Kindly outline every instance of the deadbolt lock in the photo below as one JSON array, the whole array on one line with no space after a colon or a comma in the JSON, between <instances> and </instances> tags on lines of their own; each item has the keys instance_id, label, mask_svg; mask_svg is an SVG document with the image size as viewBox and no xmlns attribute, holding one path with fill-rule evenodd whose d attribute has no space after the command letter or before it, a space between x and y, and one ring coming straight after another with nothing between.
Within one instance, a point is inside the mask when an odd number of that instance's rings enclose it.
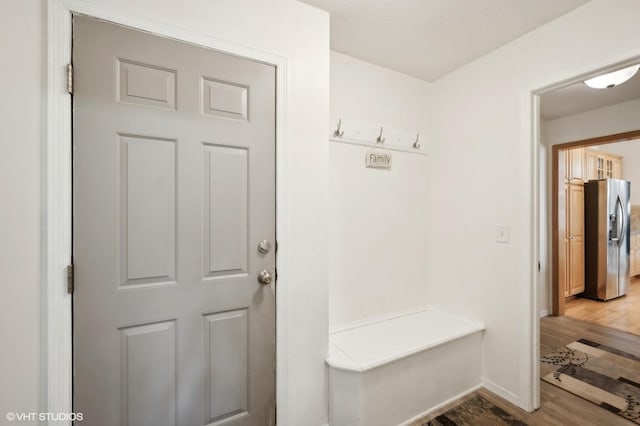
<instances>
[{"instance_id":1,"label":"deadbolt lock","mask_svg":"<svg viewBox=\"0 0 640 426\"><path fill-rule=\"evenodd\" d=\"M269 253L271 249L271 243L267 240L262 240L258 245L258 251L263 254Z\"/></svg>"}]
</instances>

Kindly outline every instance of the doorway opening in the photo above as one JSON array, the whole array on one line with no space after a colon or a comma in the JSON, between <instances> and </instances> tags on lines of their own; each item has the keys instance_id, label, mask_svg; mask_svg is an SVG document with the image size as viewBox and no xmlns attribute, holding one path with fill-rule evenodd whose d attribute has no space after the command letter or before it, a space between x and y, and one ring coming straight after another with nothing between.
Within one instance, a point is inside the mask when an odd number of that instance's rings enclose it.
<instances>
[{"instance_id":1,"label":"doorway opening","mask_svg":"<svg viewBox=\"0 0 640 426\"><path fill-rule=\"evenodd\" d=\"M616 370L617 361L611 362L602 369L587 361L601 355L608 359L631 354L637 357L640 334L633 335L631 330L619 331L610 319L614 316L626 317L621 304L634 302L628 291L622 291L602 302L589 292L589 281L593 273L590 268L597 263L589 253L589 245L593 238L592 222L593 186L612 185L617 182L624 187L627 181L639 181L626 187L640 189L640 179L630 174L640 166L640 157L636 160L632 154L635 145L640 150L640 82L638 76L613 88L592 89L583 82L599 72L595 71L555 86L540 90L534 104L539 120L534 130L538 132L537 181L539 209L538 226L538 250L540 262L538 266L538 313L541 318L535 320L535 356L540 360L535 364L537 389L534 395L542 412L549 412L548 402L571 401L571 409L576 413L589 413L588 417L602 424L611 424L631 406L620 402L618 411L607 411L592 395L611 396L617 379L633 373L636 367L623 371ZM616 209L605 214L605 226L597 228L596 237L604 236L604 250L596 251L596 255L607 252L607 245L620 248L622 240L631 247L630 239L623 230L631 231L631 204L639 204L629 196L629 216L624 216L619 204L613 203ZM640 281L631 279L631 270L618 266L616 276L626 276L630 286L640 288ZM637 58L603 68L600 72L613 71L639 62ZM573 354L577 357L567 361L568 369L561 366L563 354ZM608 314L594 312L593 305L610 309ZM592 318L578 318L579 309L591 314ZM594 374L600 374L601 383L588 382ZM603 323L596 323L594 316L603 319ZM578 401L569 394L577 395L583 398Z\"/></svg>"},{"instance_id":2,"label":"doorway opening","mask_svg":"<svg viewBox=\"0 0 640 426\"><path fill-rule=\"evenodd\" d=\"M640 101L640 75L631 73L627 80L596 88L591 84L593 78L606 79L623 69L635 68L638 59L605 68L606 74L596 71L539 94L540 192L541 212L540 254L543 266L540 277L544 284L539 289L540 316L574 314L578 317L596 319L604 326L613 325L613 317L624 318L624 308L618 305L629 304L627 296L632 278L639 274L637 262L632 255L636 253L635 234L640 232L640 222L631 220L633 210L635 218L640 207L640 173L636 177L636 170L640 170ZM621 185L625 187L618 203L612 199L610 203L594 189L596 180L604 182L603 194L615 194L614 186ZM615 211L622 204L624 211Z\"/></svg>"},{"instance_id":3,"label":"doorway opening","mask_svg":"<svg viewBox=\"0 0 640 426\"><path fill-rule=\"evenodd\" d=\"M640 235L640 130L627 132L552 146L552 257L553 261L552 314L559 316L566 315L572 318L640 335L640 246L638 242ZM617 230L610 222L615 218L607 217L607 230L603 226L597 227L598 206L594 204L596 181L612 181L629 182L631 190L628 199L628 213L618 220L622 234L617 236ZM604 286L608 274L612 275L611 264L616 259L609 259L609 271L606 270L607 255L603 248L607 247L620 246L619 260L622 264L619 287L612 288L608 295ZM599 282L601 287L599 294L596 288Z\"/></svg>"}]
</instances>

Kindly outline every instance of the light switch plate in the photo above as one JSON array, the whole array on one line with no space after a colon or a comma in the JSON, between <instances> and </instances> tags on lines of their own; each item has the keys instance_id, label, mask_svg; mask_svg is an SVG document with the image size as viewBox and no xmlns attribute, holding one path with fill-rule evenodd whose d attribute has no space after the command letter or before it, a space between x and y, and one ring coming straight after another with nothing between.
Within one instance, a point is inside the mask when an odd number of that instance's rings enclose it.
<instances>
[{"instance_id":1,"label":"light switch plate","mask_svg":"<svg viewBox=\"0 0 640 426\"><path fill-rule=\"evenodd\" d=\"M505 224L499 224L497 225L496 226L496 241L502 243L509 243L510 239L509 234L509 226Z\"/></svg>"}]
</instances>

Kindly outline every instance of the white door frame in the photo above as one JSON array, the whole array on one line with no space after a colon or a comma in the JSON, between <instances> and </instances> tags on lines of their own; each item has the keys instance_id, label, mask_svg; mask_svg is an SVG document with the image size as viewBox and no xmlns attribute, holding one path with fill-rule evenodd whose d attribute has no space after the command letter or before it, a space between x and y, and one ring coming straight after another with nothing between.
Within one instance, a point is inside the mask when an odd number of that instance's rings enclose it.
<instances>
[{"instance_id":1,"label":"white door frame","mask_svg":"<svg viewBox=\"0 0 640 426\"><path fill-rule=\"evenodd\" d=\"M525 294L524 326L521 330L520 355L520 400L518 405L525 410L532 411L540 407L540 378L539 363L540 325L538 303L538 291L540 285L551 285L545 281L541 282L537 267L537 261L551 263L551 250L547 250L548 254L547 259L539 259L541 235L546 235L551 222L547 220L547 227L540 227L540 176L539 147L542 142L540 133L541 123L539 95L581 81L596 74L604 73L640 62L640 49L621 55L600 57L592 63L581 66L553 75L531 86L533 88L521 91L522 131L522 140L528 142L529 159L525 163L529 166L530 190L530 227L528 259L530 274L529 287ZM552 193L551 188L547 188L547 205L550 205ZM548 179L544 179L548 187Z\"/></svg>"},{"instance_id":2,"label":"white door frame","mask_svg":"<svg viewBox=\"0 0 640 426\"><path fill-rule=\"evenodd\" d=\"M287 348L286 309L286 292L288 288L289 265L287 251L283 249L289 239L286 226L287 198L287 126L286 119L287 59L281 56L250 48L167 24L133 16L79 0L48 0L46 17L47 33L46 58L46 102L43 106L44 128L41 163L42 170L41 289L41 373L40 412L68 413L72 411L72 315L71 296L66 293L66 267L71 259L72 241L71 120L71 98L66 89L66 65L71 62L72 29L71 24L72 13L82 14L224 52L276 66L276 222L279 251L277 257L278 278L276 300L276 399L278 406L278 424L284 424L282 417L286 412L287 390L287 363L277 361L286 359Z\"/></svg>"}]
</instances>

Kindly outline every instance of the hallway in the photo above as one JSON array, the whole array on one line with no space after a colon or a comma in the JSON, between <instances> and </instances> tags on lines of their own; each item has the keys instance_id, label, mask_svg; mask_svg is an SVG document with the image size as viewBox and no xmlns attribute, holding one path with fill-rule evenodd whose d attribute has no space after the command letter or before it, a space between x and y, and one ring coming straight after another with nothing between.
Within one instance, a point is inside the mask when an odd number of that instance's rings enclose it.
<instances>
[{"instance_id":1,"label":"hallway","mask_svg":"<svg viewBox=\"0 0 640 426\"><path fill-rule=\"evenodd\" d=\"M635 277L630 280L629 289L627 295L622 297L605 302L597 301L581 297L576 297L567 301L565 307L565 315L574 319L613 328L640 336L640 277Z\"/></svg>"},{"instance_id":2,"label":"hallway","mask_svg":"<svg viewBox=\"0 0 640 426\"><path fill-rule=\"evenodd\" d=\"M421 426L427 424L427 419L432 419L473 396L479 394L487 400L530 425L553 426L588 425L597 426L605 425L610 426L633 424L627 420L592 403L546 382L541 380L541 407L533 413L528 413L483 388L459 401L433 413L426 418L415 422L411 426ZM540 319L540 350L541 356L550 353L567 344L582 338L617 347L629 352L640 355L640 336L631 335L620 331L594 324L587 323L566 316L562 317L554 317L550 316ZM550 367L541 364L541 377L552 371ZM640 287L640 282L636 281L636 287Z\"/></svg>"}]
</instances>

